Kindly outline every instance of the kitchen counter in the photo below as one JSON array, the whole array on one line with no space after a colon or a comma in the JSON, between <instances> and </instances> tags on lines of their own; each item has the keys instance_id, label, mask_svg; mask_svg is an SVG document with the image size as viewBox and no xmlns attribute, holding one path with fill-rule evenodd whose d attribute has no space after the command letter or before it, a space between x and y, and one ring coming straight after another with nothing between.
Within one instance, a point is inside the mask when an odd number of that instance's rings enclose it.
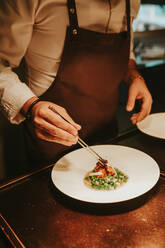
<instances>
[{"instance_id":1,"label":"kitchen counter","mask_svg":"<svg viewBox=\"0 0 165 248\"><path fill-rule=\"evenodd\" d=\"M18 179L14 182L9 184L1 185L0 200L0 210L1 214L0 223L1 228L8 238L16 247L39 248L75 248L79 247L90 248L165 248L165 179L162 175L155 187L143 195L132 200L114 204L91 204L75 200L59 192L52 184L50 175L52 167L50 166L31 174L27 174L25 177ZM141 133L137 130L134 130L113 140L106 142L109 144L117 144L132 147L144 151L155 159L159 165L161 169L165 171L165 162L164 158L165 146L165 141L149 137Z\"/></svg>"}]
</instances>

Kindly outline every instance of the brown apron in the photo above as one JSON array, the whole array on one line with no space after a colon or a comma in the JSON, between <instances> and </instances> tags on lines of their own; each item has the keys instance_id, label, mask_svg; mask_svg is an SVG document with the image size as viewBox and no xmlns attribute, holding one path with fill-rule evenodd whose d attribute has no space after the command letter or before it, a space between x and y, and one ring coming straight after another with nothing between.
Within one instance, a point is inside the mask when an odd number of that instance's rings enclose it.
<instances>
[{"instance_id":1,"label":"brown apron","mask_svg":"<svg viewBox=\"0 0 165 248\"><path fill-rule=\"evenodd\" d=\"M115 126L113 125L114 121L114 118L118 103L118 87L126 72L128 64L130 40L130 5L129 0L126 0L127 30L119 33L101 33L88 30L79 27L76 12L75 0L68 0L68 7L70 26L67 27L65 43L63 51L62 58L56 78L48 90L44 94L40 96L41 100L55 103L65 108L70 115L76 122L82 126L82 130L79 132L80 138L91 140L99 136L103 133L114 135ZM35 134L32 122L25 121L24 124L25 132L28 145L28 152L33 162L42 165L44 165L55 162L58 158L75 147L69 148L63 145L38 139Z\"/></svg>"}]
</instances>

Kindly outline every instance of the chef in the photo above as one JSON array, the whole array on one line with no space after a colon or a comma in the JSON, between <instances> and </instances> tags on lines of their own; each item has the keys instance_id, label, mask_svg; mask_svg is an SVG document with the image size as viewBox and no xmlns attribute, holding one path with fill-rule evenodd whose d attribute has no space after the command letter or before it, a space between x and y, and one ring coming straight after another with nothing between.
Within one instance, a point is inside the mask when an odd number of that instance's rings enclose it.
<instances>
[{"instance_id":1,"label":"chef","mask_svg":"<svg viewBox=\"0 0 165 248\"><path fill-rule=\"evenodd\" d=\"M1 0L0 11L0 90L1 110L11 123L20 125L24 130L28 153L32 162L42 164L52 163L72 146L76 144L78 139L78 133L82 138L90 141L100 139L102 133L112 136L116 135L116 123L115 116L118 100L118 88L121 81L125 81L129 86L129 95L126 110L133 111L136 99L141 101L141 109L139 113L134 113L131 118L133 124L142 120L151 112L152 98L143 78L137 71L132 42L132 23L138 12L140 4L140 0L31 0ZM65 121L62 116L70 122Z\"/></svg>"}]
</instances>

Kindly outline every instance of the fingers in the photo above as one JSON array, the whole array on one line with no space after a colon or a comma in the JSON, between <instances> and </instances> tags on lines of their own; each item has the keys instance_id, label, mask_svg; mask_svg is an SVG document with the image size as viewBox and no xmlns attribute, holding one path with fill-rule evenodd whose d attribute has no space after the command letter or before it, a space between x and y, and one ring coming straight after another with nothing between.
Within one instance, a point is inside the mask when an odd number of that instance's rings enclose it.
<instances>
[{"instance_id":1,"label":"fingers","mask_svg":"<svg viewBox=\"0 0 165 248\"><path fill-rule=\"evenodd\" d=\"M152 99L148 98L144 98L146 99L143 99L141 106L141 109L139 113L134 113L131 117L132 124L136 124L136 123L141 121L150 113L152 104Z\"/></svg>"},{"instance_id":2,"label":"fingers","mask_svg":"<svg viewBox=\"0 0 165 248\"><path fill-rule=\"evenodd\" d=\"M35 106L34 105L33 114L33 122L35 129L35 130L37 137L42 139L48 141L59 143L69 146L77 143L78 137L78 132L81 128L81 126L74 122L71 117L67 114L66 110L58 105L47 102L42 101ZM50 104L54 106L57 112L56 113L49 108ZM66 119L65 121L61 116L62 116ZM69 124L66 120L70 120L69 121L70 123Z\"/></svg>"},{"instance_id":3,"label":"fingers","mask_svg":"<svg viewBox=\"0 0 165 248\"><path fill-rule=\"evenodd\" d=\"M78 130L82 129L81 128L81 126L73 121L73 120L70 116L65 109L60 107L59 112L63 117L67 120Z\"/></svg>"},{"instance_id":4,"label":"fingers","mask_svg":"<svg viewBox=\"0 0 165 248\"><path fill-rule=\"evenodd\" d=\"M128 97L128 100L126 106L126 110L130 112L131 111L134 109L136 99L136 95L135 92L131 92Z\"/></svg>"},{"instance_id":5,"label":"fingers","mask_svg":"<svg viewBox=\"0 0 165 248\"><path fill-rule=\"evenodd\" d=\"M57 127L58 126L53 125L41 118L37 118L37 120L35 120L34 124L36 127L36 132L39 138L46 139L44 140L55 142L61 143L66 145L72 145L77 143L78 137L78 136L73 135L66 131L62 129Z\"/></svg>"},{"instance_id":6,"label":"fingers","mask_svg":"<svg viewBox=\"0 0 165 248\"><path fill-rule=\"evenodd\" d=\"M147 87L143 78L139 78L139 77L133 80L130 86L129 91L128 101L126 106L126 110L128 111L132 111L134 109L136 100L140 100L142 104L141 105L141 109L139 113L135 113L131 116L131 120L133 124L135 124L140 121L142 120L150 113L152 104L152 97Z\"/></svg>"},{"instance_id":7,"label":"fingers","mask_svg":"<svg viewBox=\"0 0 165 248\"><path fill-rule=\"evenodd\" d=\"M52 136L48 133L43 130L36 128L36 134L38 138L51 142L53 142L65 145L66 146L70 146L76 143L77 143L77 141L74 143L69 140L65 140L61 138L54 136Z\"/></svg>"},{"instance_id":8,"label":"fingers","mask_svg":"<svg viewBox=\"0 0 165 248\"><path fill-rule=\"evenodd\" d=\"M46 115L44 115L44 119L48 122L65 131L69 133L74 136L78 135L78 128L74 127L77 125L75 123L74 126L66 121L59 115L55 113L48 109ZM67 120L68 118L69 120L67 113L66 115L65 114ZM70 123L74 123L73 121Z\"/></svg>"}]
</instances>

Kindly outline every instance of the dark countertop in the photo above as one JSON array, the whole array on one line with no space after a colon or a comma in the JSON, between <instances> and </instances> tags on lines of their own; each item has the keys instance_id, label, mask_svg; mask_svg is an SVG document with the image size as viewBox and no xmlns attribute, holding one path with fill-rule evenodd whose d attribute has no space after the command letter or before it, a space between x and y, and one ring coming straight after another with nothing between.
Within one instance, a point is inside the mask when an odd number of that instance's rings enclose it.
<instances>
[{"instance_id":1,"label":"dark countertop","mask_svg":"<svg viewBox=\"0 0 165 248\"><path fill-rule=\"evenodd\" d=\"M151 190L142 196L129 201L118 204L91 204L78 201L65 196L55 189L51 182L50 174L51 172L51 167L39 172L1 189L0 196L0 211L2 215L9 224L24 246L18 245L14 247L41 248L75 248L79 247L88 248L151 248L165 248L165 180L162 176L156 186ZM162 169L165 168L164 155L165 141L151 138L136 130L120 137L109 143L133 147L141 150L147 153L154 158ZM1 220L1 225L5 223Z\"/></svg>"},{"instance_id":2,"label":"dark countertop","mask_svg":"<svg viewBox=\"0 0 165 248\"><path fill-rule=\"evenodd\" d=\"M120 204L108 204L102 205L92 204L88 204L74 200L65 196L57 191L52 184L50 176L51 171L51 167L43 168L32 168L26 160L26 155L23 147L22 134L17 126L10 125L5 122L0 122L0 152L1 150L0 162L0 227L3 231L0 236L0 248L9 248L12 241L13 247L20 248L79 248L77 247L87 248L165 248L165 179L162 175L159 181L155 187L144 195L130 201L127 201ZM162 170L165 171L165 140L156 139L143 134L136 130L132 131L132 127L129 121L130 114L126 113L125 108L125 104L127 97L127 89L121 87L122 96L118 113L120 136L113 140L107 140L106 144L116 144L130 147L141 150L154 158ZM152 108L152 112L164 112L165 108L164 94L165 86L163 81L165 66L150 68L140 71L145 79L152 94L154 102ZM4 232L8 239L2 239ZM6 240L10 240L9 244Z\"/></svg>"}]
</instances>

